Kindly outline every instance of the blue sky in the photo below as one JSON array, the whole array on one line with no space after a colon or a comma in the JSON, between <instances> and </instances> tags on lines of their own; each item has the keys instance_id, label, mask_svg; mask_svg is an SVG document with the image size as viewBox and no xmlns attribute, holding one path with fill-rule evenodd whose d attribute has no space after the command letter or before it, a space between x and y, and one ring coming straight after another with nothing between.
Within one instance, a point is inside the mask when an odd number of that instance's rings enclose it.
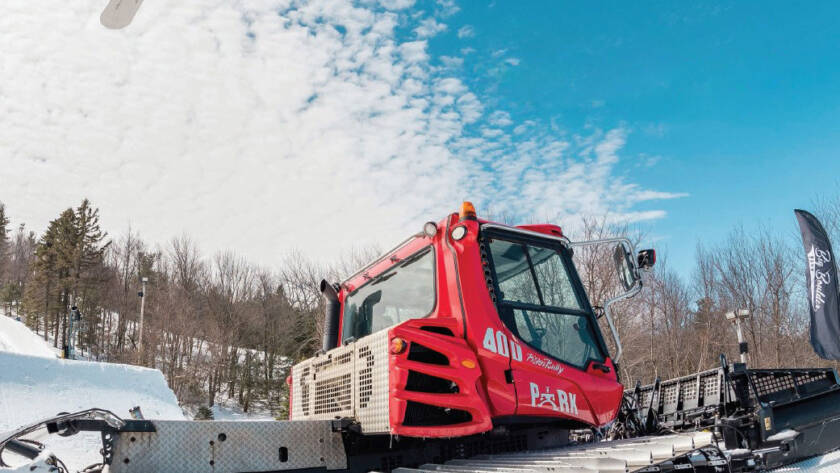
<instances>
[{"instance_id":1,"label":"blue sky","mask_svg":"<svg viewBox=\"0 0 840 473\"><path fill-rule=\"evenodd\" d=\"M465 2L451 19L448 30L430 40L430 51L437 56L463 56L463 79L487 102L510 112L512 119L561 123L560 133L573 133L590 128L626 127L629 131L619 170L647 188L690 195L682 198L643 204L638 207L666 209L668 216L650 223L651 235L663 237L657 245L667 247L670 261L685 275L689 272L697 239L718 241L739 222L750 228L762 223L786 232L795 232L794 207L809 208L818 188L837 193L840 156L840 5L832 2L730 2L495 2ZM498 62L499 57L516 59L515 65ZM464 56L463 48L476 50Z\"/></svg>"},{"instance_id":2,"label":"blue sky","mask_svg":"<svg viewBox=\"0 0 840 473\"><path fill-rule=\"evenodd\" d=\"M755 229L760 223L795 237L794 207L810 207L818 188L836 194L840 143L840 8L831 2L783 3L611 2L408 0L300 0L192 2L145 1L130 27L109 31L98 23L105 0L0 2L3 66L0 70L0 195L14 223L40 231L65 208L88 196L100 208L104 227L117 238L130 226L153 245L165 247L172 237L189 233L207 253L231 249L268 267L280 267L293 249L326 262L368 245L388 246L472 199L482 214L557 222L573 230L583 214L639 224L682 275L690 275L697 240L719 242L737 223Z\"/></svg>"}]
</instances>

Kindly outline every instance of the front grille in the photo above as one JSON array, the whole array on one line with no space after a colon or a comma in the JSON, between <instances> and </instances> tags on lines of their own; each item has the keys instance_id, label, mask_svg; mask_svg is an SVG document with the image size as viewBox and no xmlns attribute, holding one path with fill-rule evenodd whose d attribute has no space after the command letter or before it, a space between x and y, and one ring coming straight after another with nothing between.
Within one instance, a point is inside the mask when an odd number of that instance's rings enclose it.
<instances>
[{"instance_id":1,"label":"front grille","mask_svg":"<svg viewBox=\"0 0 840 473\"><path fill-rule=\"evenodd\" d=\"M462 410L450 408L444 408L408 400L403 424L406 426L437 426L458 424L471 421L472 417L470 413Z\"/></svg>"},{"instance_id":2,"label":"front grille","mask_svg":"<svg viewBox=\"0 0 840 473\"><path fill-rule=\"evenodd\" d=\"M292 369L292 418L296 420L322 420L340 418L351 418L357 420L364 434L380 434L389 432L389 378L388 331L383 330L295 365Z\"/></svg>"},{"instance_id":3,"label":"front grille","mask_svg":"<svg viewBox=\"0 0 840 473\"><path fill-rule=\"evenodd\" d=\"M363 346L358 351L358 356L360 365L357 369L358 373L358 385L359 407L363 408L367 407L373 392L373 375L374 357L369 346Z\"/></svg>"},{"instance_id":4,"label":"front grille","mask_svg":"<svg viewBox=\"0 0 840 473\"><path fill-rule=\"evenodd\" d=\"M441 353L419 344L415 342L411 343L408 355L408 360L421 362L423 363L448 366L449 364L449 360L447 356Z\"/></svg>"},{"instance_id":5,"label":"front grille","mask_svg":"<svg viewBox=\"0 0 840 473\"><path fill-rule=\"evenodd\" d=\"M419 329L425 331L426 331L443 335L450 336L454 336L453 332L449 328L436 326L424 326Z\"/></svg>"},{"instance_id":6,"label":"front grille","mask_svg":"<svg viewBox=\"0 0 840 473\"><path fill-rule=\"evenodd\" d=\"M444 394L459 393L458 385L452 381L442 378L414 371L409 371L409 373L405 388L408 391L431 393L439 393Z\"/></svg>"},{"instance_id":7,"label":"front grille","mask_svg":"<svg viewBox=\"0 0 840 473\"><path fill-rule=\"evenodd\" d=\"M315 392L314 415L334 413L340 413L344 411L348 411L352 409L352 373L346 373L342 375L327 379L316 381L315 387L316 393Z\"/></svg>"},{"instance_id":8,"label":"front grille","mask_svg":"<svg viewBox=\"0 0 840 473\"><path fill-rule=\"evenodd\" d=\"M301 372L300 380L296 380L296 381L300 387L300 392L299 397L302 399L293 399L301 405L301 409L304 416L310 416L310 393L308 380L310 373L310 367L304 367Z\"/></svg>"}]
</instances>

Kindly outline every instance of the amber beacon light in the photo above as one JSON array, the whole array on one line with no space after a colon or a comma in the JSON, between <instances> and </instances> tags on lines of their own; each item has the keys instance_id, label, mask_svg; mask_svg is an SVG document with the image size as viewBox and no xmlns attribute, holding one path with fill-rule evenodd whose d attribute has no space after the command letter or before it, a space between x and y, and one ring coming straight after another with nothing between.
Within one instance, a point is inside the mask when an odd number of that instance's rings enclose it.
<instances>
[{"instance_id":1,"label":"amber beacon light","mask_svg":"<svg viewBox=\"0 0 840 473\"><path fill-rule=\"evenodd\" d=\"M476 220L477 218L475 207L472 203L468 201L464 201L462 204L459 217L460 221L469 220Z\"/></svg>"}]
</instances>

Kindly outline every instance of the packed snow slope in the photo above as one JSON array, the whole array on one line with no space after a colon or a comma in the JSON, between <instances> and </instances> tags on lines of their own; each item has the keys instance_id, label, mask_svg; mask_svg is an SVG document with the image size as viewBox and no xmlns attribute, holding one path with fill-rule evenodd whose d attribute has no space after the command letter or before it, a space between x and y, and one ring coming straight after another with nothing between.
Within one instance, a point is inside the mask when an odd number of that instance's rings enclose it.
<instances>
[{"instance_id":1,"label":"packed snow slope","mask_svg":"<svg viewBox=\"0 0 840 473\"><path fill-rule=\"evenodd\" d=\"M162 373L157 370L127 365L57 359L48 344L21 324L4 316L0 316L0 409L0 432L12 430L24 425L64 412L71 412L96 407L110 410L120 417L129 418L129 408L139 405L146 419L185 419L174 394L168 386ZM42 441L74 471L102 460L99 455L100 441L98 434L84 432L72 437L31 437ZM6 351L10 346L16 352Z\"/></svg>"},{"instance_id":2,"label":"packed snow slope","mask_svg":"<svg viewBox=\"0 0 840 473\"><path fill-rule=\"evenodd\" d=\"M56 358L58 350L55 349L41 337L34 333L22 323L10 317L0 315L0 352L7 352L52 358Z\"/></svg>"},{"instance_id":3,"label":"packed snow slope","mask_svg":"<svg viewBox=\"0 0 840 473\"><path fill-rule=\"evenodd\" d=\"M96 407L110 410L121 417L127 417L129 408L140 406L144 415L151 419L184 419L174 394L169 388L161 372L156 370L127 365L66 360L0 352L0 430L8 430L39 419L53 416L62 411L71 412Z\"/></svg>"}]
</instances>

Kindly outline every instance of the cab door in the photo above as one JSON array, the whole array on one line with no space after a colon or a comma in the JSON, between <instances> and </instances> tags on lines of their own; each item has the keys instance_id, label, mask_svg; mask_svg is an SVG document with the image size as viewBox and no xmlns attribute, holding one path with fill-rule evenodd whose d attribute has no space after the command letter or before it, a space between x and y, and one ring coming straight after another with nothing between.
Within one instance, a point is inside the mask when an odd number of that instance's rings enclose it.
<instances>
[{"instance_id":1,"label":"cab door","mask_svg":"<svg viewBox=\"0 0 840 473\"><path fill-rule=\"evenodd\" d=\"M514 385L517 399L516 414L523 416L556 417L579 421L591 425L603 425L615 417L623 388L617 383L613 367L607 356L597 325L567 251L559 243L516 235L491 234L484 240L492 262L498 313L501 321L507 330L505 334L511 365L509 376Z\"/></svg>"},{"instance_id":2,"label":"cab door","mask_svg":"<svg viewBox=\"0 0 840 473\"><path fill-rule=\"evenodd\" d=\"M511 358L511 371L517 394L517 415L547 417L557 417L580 421L590 425L598 426L606 424L615 417L622 393L623 387L614 379L611 362L601 364L593 360L584 361L581 367L560 361L514 336L513 346L521 346L522 357ZM607 368L607 373L600 366Z\"/></svg>"}]
</instances>

